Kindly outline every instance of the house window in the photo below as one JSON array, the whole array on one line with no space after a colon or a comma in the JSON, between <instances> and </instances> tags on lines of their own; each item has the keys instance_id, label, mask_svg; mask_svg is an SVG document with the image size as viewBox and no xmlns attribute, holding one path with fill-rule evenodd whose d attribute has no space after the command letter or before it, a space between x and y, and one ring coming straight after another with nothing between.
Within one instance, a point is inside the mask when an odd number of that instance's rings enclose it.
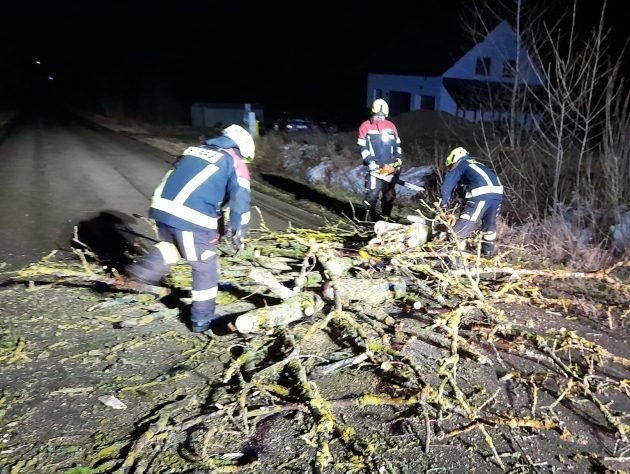
<instances>
[{"instance_id":1,"label":"house window","mask_svg":"<svg viewBox=\"0 0 630 474\"><path fill-rule=\"evenodd\" d=\"M503 65L502 76L508 78L514 77L516 68L516 61L514 60L504 60Z\"/></svg>"},{"instance_id":2,"label":"house window","mask_svg":"<svg viewBox=\"0 0 630 474\"><path fill-rule=\"evenodd\" d=\"M476 64L475 73L478 75L482 75L486 76L490 75L491 59L490 57L478 57L476 60Z\"/></svg>"},{"instance_id":3,"label":"house window","mask_svg":"<svg viewBox=\"0 0 630 474\"><path fill-rule=\"evenodd\" d=\"M420 109L427 110L434 110L435 108L435 96L424 95L420 95Z\"/></svg>"}]
</instances>

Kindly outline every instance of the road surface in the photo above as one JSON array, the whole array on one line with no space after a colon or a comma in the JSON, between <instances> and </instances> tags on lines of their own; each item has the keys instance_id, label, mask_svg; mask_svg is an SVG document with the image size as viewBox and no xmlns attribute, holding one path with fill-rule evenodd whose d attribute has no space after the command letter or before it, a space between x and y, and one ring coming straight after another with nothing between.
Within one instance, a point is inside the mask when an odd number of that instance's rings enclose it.
<instances>
[{"instance_id":1,"label":"road surface","mask_svg":"<svg viewBox=\"0 0 630 474\"><path fill-rule=\"evenodd\" d=\"M0 143L0 200L3 210L3 224L0 228L1 261L6 263L4 270L11 269L35 262L55 249L69 249L76 227L82 240L91 237L83 229L111 238L106 226L124 226L142 235L153 234L146 221L131 216L146 215L151 194L165 173L175 161L175 157L119 134L83 124L70 118L44 114L32 114L17 120ZM322 218L270 196L252 190L252 205L260 207L266 226L273 230L283 231L290 221L294 226L314 228L325 224ZM259 214L253 209L251 229L259 228L260 223Z\"/></svg>"}]
</instances>

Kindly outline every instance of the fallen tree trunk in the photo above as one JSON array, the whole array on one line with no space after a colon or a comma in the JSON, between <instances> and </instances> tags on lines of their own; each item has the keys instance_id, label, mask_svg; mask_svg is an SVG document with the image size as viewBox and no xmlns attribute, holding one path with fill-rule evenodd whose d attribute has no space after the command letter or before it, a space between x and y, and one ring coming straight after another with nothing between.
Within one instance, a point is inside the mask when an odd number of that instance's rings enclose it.
<instances>
[{"instance_id":1,"label":"fallen tree trunk","mask_svg":"<svg viewBox=\"0 0 630 474\"><path fill-rule=\"evenodd\" d=\"M360 301L366 304L379 304L405 296L406 292L406 285L405 280L400 276L374 279L361 278L343 279L336 280L334 291L331 284L325 283L323 289L323 296L325 300L334 300L335 291L343 304L348 304L352 301Z\"/></svg>"},{"instance_id":2,"label":"fallen tree trunk","mask_svg":"<svg viewBox=\"0 0 630 474\"><path fill-rule=\"evenodd\" d=\"M262 268L252 267L248 274L249 278L257 283L266 287L273 293L280 298L284 300L293 297L296 293L279 282L270 271Z\"/></svg>"},{"instance_id":3,"label":"fallen tree trunk","mask_svg":"<svg viewBox=\"0 0 630 474\"><path fill-rule=\"evenodd\" d=\"M299 320L306 316L311 316L322 309L324 305L322 299L317 295L313 293L300 293L284 300L281 304L255 309L239 316L234 323L238 331L242 333L258 332L272 329L281 326L286 326L291 323Z\"/></svg>"},{"instance_id":4,"label":"fallen tree trunk","mask_svg":"<svg viewBox=\"0 0 630 474\"><path fill-rule=\"evenodd\" d=\"M426 340L443 348L448 350L452 345L452 341L448 337L438 333L431 329L402 327L402 331L407 334L413 335L421 339ZM493 365L491 359L480 353L469 344L463 338L459 337L457 339L457 351L460 356L469 358L483 365Z\"/></svg>"}]
</instances>

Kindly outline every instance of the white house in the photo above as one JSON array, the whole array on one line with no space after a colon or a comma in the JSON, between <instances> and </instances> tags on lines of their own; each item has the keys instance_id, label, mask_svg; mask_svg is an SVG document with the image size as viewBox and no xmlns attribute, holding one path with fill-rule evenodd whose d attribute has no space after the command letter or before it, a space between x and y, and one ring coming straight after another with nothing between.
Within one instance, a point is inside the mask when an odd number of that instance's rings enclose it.
<instances>
[{"instance_id":1,"label":"white house","mask_svg":"<svg viewBox=\"0 0 630 474\"><path fill-rule=\"evenodd\" d=\"M521 44L515 32L507 22L503 21L446 70L441 75L425 76L369 73L367 84L367 107L377 98L383 98L388 101L392 115L420 109L439 110L473 121L486 120L499 120L507 116L509 98L515 86L530 91L535 90L541 86L541 76L526 50ZM526 121L530 118L529 114L520 118ZM417 59L422 60L421 53Z\"/></svg>"}]
</instances>

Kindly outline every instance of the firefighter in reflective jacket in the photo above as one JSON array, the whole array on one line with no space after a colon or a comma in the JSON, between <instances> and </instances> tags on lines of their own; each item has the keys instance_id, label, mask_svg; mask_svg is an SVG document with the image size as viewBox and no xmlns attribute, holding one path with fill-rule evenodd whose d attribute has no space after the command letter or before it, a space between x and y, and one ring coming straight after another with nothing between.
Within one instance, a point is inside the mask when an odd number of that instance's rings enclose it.
<instances>
[{"instance_id":1,"label":"firefighter in reflective jacket","mask_svg":"<svg viewBox=\"0 0 630 474\"><path fill-rule=\"evenodd\" d=\"M396 179L400 172L402 163L401 145L396 126L388 120L389 110L387 102L382 99L376 99L372 105L370 118L362 123L359 128L357 144L364 164L368 167L365 181L364 206L366 210L365 221L372 221L377 220L376 205L381 194L381 216L390 217L396 195L395 188ZM379 179L376 175L384 177L391 175L389 180Z\"/></svg>"},{"instance_id":2,"label":"firefighter in reflective jacket","mask_svg":"<svg viewBox=\"0 0 630 474\"><path fill-rule=\"evenodd\" d=\"M462 186L465 193L466 204L461 214L452 227L453 234L465 244L464 240L474 232L480 223L482 234L482 254L488 256L493 254L496 250L496 222L503 196L503 187L497 175L486 166L474 160L465 148L457 147L451 151L446 160L446 164L448 171L441 187L440 207L446 210L454 190L458 185ZM454 222L455 218L449 215L448 219Z\"/></svg>"},{"instance_id":3,"label":"firefighter in reflective jacket","mask_svg":"<svg viewBox=\"0 0 630 474\"><path fill-rule=\"evenodd\" d=\"M172 170L168 172L153 194L149 214L157 223L160 241L144 259L127 267L126 272L131 279L155 286L168 271L169 267L183 257L192 266L192 301L191 314L192 332L208 331L215 319L215 301L218 290L219 264L216 252L216 244L219 238L218 223L222 206L229 205L230 213L229 223L232 233L232 243L240 251L243 247L243 239L247 232L250 219L250 175L246 164L254 158L255 146L253 138L245 129L237 125L230 125L222 131L222 136L208 140L201 146L192 146L186 149Z\"/></svg>"}]
</instances>

